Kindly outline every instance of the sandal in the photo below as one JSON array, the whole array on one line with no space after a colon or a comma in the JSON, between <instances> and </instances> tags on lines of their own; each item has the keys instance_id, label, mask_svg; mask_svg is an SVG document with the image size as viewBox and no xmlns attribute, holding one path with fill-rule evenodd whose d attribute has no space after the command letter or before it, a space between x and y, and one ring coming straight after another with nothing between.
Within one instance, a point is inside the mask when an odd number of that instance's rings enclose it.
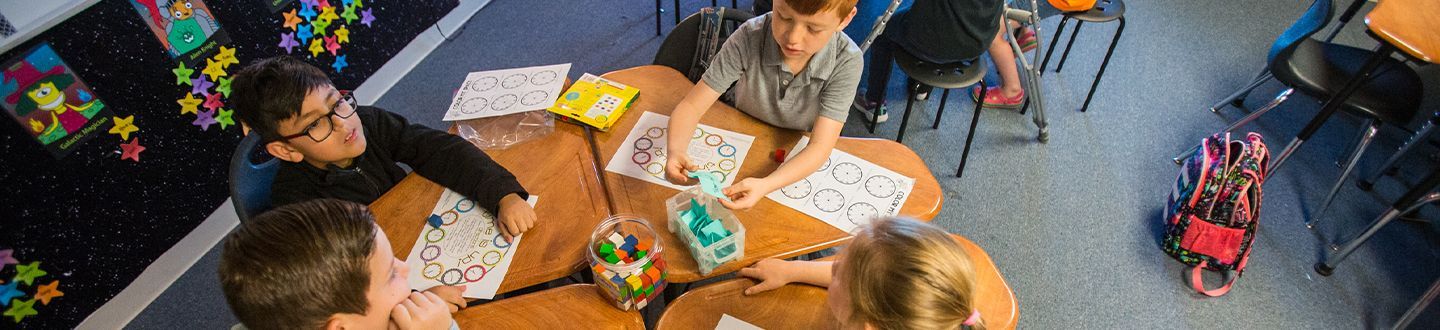
<instances>
[{"instance_id":1,"label":"sandal","mask_svg":"<svg viewBox=\"0 0 1440 330\"><path fill-rule=\"evenodd\" d=\"M1020 27L1015 29L1012 33L1018 45L1020 45L1022 53L1025 52L1029 52L1038 46L1038 42L1035 31L1031 28L1027 27Z\"/></svg>"},{"instance_id":2,"label":"sandal","mask_svg":"<svg viewBox=\"0 0 1440 330\"><path fill-rule=\"evenodd\" d=\"M1023 106L1026 96L1024 90L1015 96L1010 98L1005 98L999 86L994 87L987 87L983 107L1007 109L1017 109ZM971 96L972 100L979 100L980 86L971 89Z\"/></svg>"}]
</instances>

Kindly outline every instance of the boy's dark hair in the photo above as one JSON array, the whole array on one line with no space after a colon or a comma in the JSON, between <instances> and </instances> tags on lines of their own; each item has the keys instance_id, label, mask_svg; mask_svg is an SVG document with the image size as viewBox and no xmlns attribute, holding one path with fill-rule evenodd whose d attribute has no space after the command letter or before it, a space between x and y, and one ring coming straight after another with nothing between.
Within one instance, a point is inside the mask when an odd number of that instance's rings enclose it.
<instances>
[{"instance_id":1,"label":"boy's dark hair","mask_svg":"<svg viewBox=\"0 0 1440 330\"><path fill-rule=\"evenodd\" d=\"M318 68L296 58L281 55L264 59L247 66L236 73L231 83L232 91L230 101L238 118L267 141L279 140L281 136L278 131L278 122L300 115L303 101L307 94L316 88L333 85L329 77Z\"/></svg>"},{"instance_id":2,"label":"boy's dark hair","mask_svg":"<svg viewBox=\"0 0 1440 330\"><path fill-rule=\"evenodd\" d=\"M373 217L364 205L333 199L320 199L283 206L260 215L242 224L225 241L219 268L219 274L222 290L232 311L242 324L251 329L266 329L321 328L334 313L364 314L368 307L367 292L371 276L368 267L368 259L375 247L376 229Z\"/></svg>"}]
</instances>

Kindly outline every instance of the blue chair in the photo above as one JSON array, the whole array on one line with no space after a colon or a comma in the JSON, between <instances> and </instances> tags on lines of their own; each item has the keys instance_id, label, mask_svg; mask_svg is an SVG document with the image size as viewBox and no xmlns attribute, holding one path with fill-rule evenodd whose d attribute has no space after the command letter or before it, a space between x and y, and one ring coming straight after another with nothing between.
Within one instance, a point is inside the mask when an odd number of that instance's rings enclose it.
<instances>
[{"instance_id":1,"label":"blue chair","mask_svg":"<svg viewBox=\"0 0 1440 330\"><path fill-rule=\"evenodd\" d=\"M257 164L252 162L251 157L264 142L259 133L252 133L243 138L232 156L229 173L230 193L235 210L241 222L246 222L252 217L270 209L271 205L270 195L271 185L278 170L279 160L273 158Z\"/></svg>"}]
</instances>

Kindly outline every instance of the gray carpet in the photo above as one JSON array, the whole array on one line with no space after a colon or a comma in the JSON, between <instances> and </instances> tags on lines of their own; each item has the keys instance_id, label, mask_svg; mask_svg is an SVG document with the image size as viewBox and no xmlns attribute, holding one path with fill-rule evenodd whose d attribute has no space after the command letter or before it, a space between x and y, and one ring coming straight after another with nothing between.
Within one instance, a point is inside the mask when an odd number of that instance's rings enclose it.
<instances>
[{"instance_id":1,"label":"gray carpet","mask_svg":"<svg viewBox=\"0 0 1440 330\"><path fill-rule=\"evenodd\" d=\"M1270 42L1309 5L1307 0L1263 0L1239 4L1210 1L1135 1L1127 3L1129 24L1088 113L1078 113L1115 24L1086 24L1062 73L1047 72L1042 82L1049 113L1050 143L1037 143L1031 118L1008 110L984 110L965 178L953 178L973 104L959 93L952 95L940 130L929 129L936 105L915 109L905 143L926 159L945 191L945 206L935 223L974 240L989 252L1021 301L1021 328L1388 328L1440 273L1440 237L1434 225L1397 222L1383 229L1327 278L1310 270L1332 242L1350 238L1436 162L1424 156L1408 158L1398 176L1381 179L1374 192L1364 192L1347 183L1327 218L1313 232L1303 226L1341 171L1333 165L1355 137L1359 120L1338 115L1266 184L1261 227L1248 270L1227 297L1205 299L1182 283L1183 266L1159 251L1160 211L1178 169L1168 158L1245 113L1231 106L1214 115L1203 109L1247 82L1262 65ZM468 71L572 62L572 79L583 72L600 73L649 63L661 39L654 36L653 3L646 1L533 1L497 0L477 14L465 29L408 74L377 104L433 127L443 127L439 119L454 88ZM211 252L128 326L134 328L222 328L234 323L214 282L217 252ZM1264 133L1273 150L1279 150L1319 108L1319 100L1299 95L1244 130ZM1359 168L1367 176L1409 134L1392 126L1385 129ZM881 125L875 137L893 138L904 104L899 70L890 87L892 121ZM1337 40L1366 49L1376 45L1356 21ZM1436 109L1437 68L1420 68L1427 80L1426 109ZM1247 104L1257 107L1283 88L1274 82L1256 89ZM1416 329L1440 327L1440 308L1433 308L1417 322ZM858 120L849 121L844 135L870 137ZM1047 18L1042 36L1048 44L1058 18ZM686 13L709 2L685 1ZM1421 216L1440 219L1432 207ZM666 30L673 23L666 12Z\"/></svg>"}]
</instances>

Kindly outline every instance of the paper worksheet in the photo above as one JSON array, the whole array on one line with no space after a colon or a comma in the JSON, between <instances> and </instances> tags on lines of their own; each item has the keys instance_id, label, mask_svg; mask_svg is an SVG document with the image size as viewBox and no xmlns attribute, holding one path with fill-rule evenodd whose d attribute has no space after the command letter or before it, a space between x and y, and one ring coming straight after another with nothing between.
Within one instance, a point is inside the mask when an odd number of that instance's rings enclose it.
<instances>
[{"instance_id":1,"label":"paper worksheet","mask_svg":"<svg viewBox=\"0 0 1440 330\"><path fill-rule=\"evenodd\" d=\"M469 73L456 94L443 120L450 121L497 116L521 112L545 109L553 105L563 86L571 63L476 72Z\"/></svg>"},{"instance_id":2,"label":"paper worksheet","mask_svg":"<svg viewBox=\"0 0 1440 330\"><path fill-rule=\"evenodd\" d=\"M715 330L762 330L762 328L746 322L727 314L722 314L723 316L717 324Z\"/></svg>"},{"instance_id":3,"label":"paper worksheet","mask_svg":"<svg viewBox=\"0 0 1440 330\"><path fill-rule=\"evenodd\" d=\"M442 224L437 228L426 222L406 260L410 270L408 278L409 286L416 290L423 290L439 285L466 285L463 296L471 298L492 299L506 274L522 235L514 237L512 242L505 242L493 215L459 193L446 189L428 217L438 217ZM527 202L534 206L538 197L532 194Z\"/></svg>"},{"instance_id":4,"label":"paper worksheet","mask_svg":"<svg viewBox=\"0 0 1440 330\"><path fill-rule=\"evenodd\" d=\"M913 188L915 180L840 150L832 150L828 160L817 171L806 178L766 195L772 200L823 221L845 232L851 232L860 225L865 224L878 217L897 215ZM796 145L787 160L800 152L809 143L809 137L804 137Z\"/></svg>"},{"instance_id":5,"label":"paper worksheet","mask_svg":"<svg viewBox=\"0 0 1440 330\"><path fill-rule=\"evenodd\" d=\"M689 189L686 187L672 184L665 180L664 166L667 160L668 116L645 111L639 120L607 165L605 170L636 178L678 190ZM712 173L724 187L731 185L754 141L755 137L700 124L692 134L687 152L693 164L697 165L700 171Z\"/></svg>"}]
</instances>

